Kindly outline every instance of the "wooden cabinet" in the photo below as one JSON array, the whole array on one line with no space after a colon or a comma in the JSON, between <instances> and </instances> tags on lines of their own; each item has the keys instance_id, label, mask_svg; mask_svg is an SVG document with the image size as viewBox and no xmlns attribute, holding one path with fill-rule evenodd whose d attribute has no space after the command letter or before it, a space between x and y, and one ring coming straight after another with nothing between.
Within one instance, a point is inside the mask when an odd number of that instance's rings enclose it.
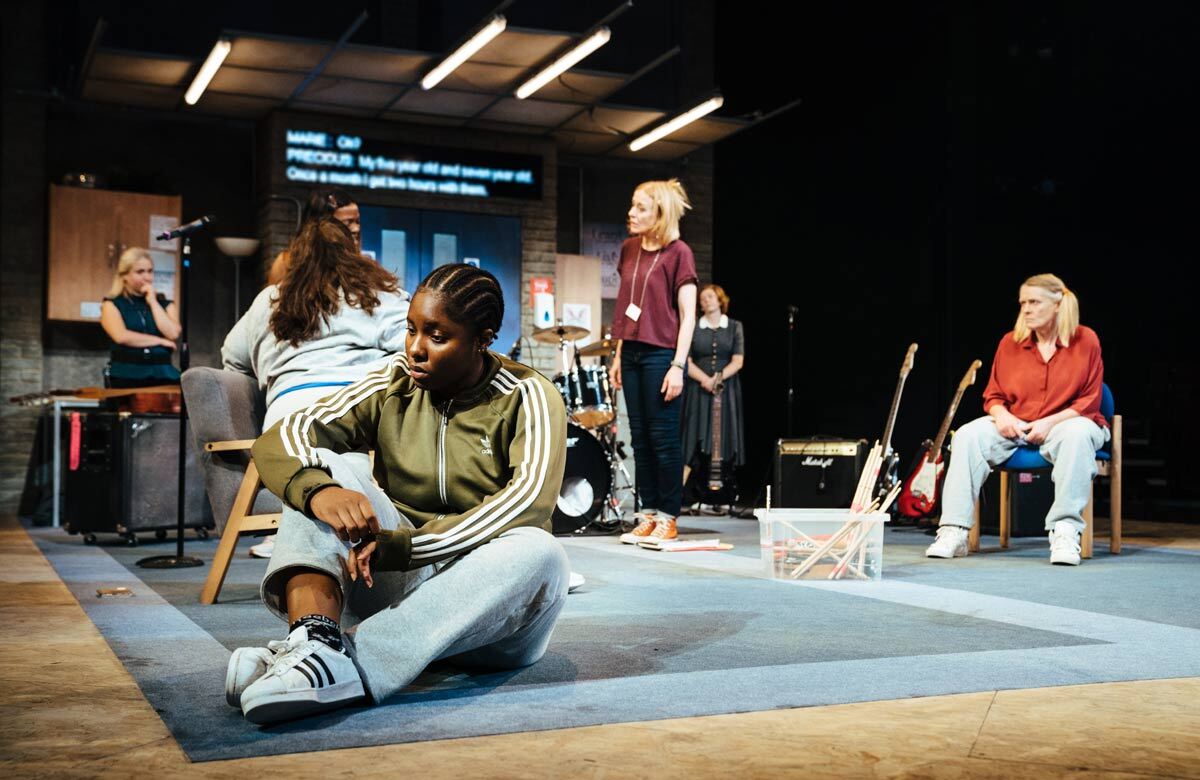
<instances>
[{"instance_id":1,"label":"wooden cabinet","mask_svg":"<svg viewBox=\"0 0 1200 780\"><path fill-rule=\"evenodd\" d=\"M128 247L144 247L156 251L156 271L162 269L160 262L173 260L175 292L167 296L177 302L179 289L179 248L159 248L151 245L151 216L170 217L178 224L181 212L181 197L50 185L50 228L46 318L50 320L73 322L99 322L99 304L110 288L117 263L122 252Z\"/></svg>"}]
</instances>

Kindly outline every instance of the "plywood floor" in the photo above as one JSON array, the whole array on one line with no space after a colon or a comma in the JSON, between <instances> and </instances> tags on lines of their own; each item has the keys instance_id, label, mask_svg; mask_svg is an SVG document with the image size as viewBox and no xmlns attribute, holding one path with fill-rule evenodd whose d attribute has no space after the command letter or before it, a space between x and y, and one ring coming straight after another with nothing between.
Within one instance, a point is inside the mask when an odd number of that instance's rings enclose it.
<instances>
[{"instance_id":1,"label":"plywood floor","mask_svg":"<svg viewBox=\"0 0 1200 780\"><path fill-rule=\"evenodd\" d=\"M21 527L11 520L0 521L0 584L5 596L0 611L0 778L254 777L419 777L425 780L476 778L538 778L873 777L986 778L1035 777L1200 777L1200 678L996 692L626 724L196 764L190 763L116 657ZM1192 548L1200 546L1200 528L1130 523L1128 542Z\"/></svg>"}]
</instances>

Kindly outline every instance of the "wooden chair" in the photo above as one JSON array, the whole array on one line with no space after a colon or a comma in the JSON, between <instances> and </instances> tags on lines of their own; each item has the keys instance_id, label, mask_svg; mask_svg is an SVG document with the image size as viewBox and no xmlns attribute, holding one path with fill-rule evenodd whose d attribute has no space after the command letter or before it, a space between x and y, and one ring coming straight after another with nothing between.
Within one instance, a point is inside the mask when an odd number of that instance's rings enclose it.
<instances>
[{"instance_id":1,"label":"wooden chair","mask_svg":"<svg viewBox=\"0 0 1200 780\"><path fill-rule=\"evenodd\" d=\"M217 600L240 536L274 531L280 521L282 509L281 501L263 487L249 450L260 430L265 412L265 400L254 379L234 372L198 366L184 372L181 382L189 413L194 442L205 474L205 486L221 538L200 598L201 604L212 604Z\"/></svg>"},{"instance_id":2,"label":"wooden chair","mask_svg":"<svg viewBox=\"0 0 1200 780\"><path fill-rule=\"evenodd\" d=\"M1098 476L1109 478L1111 526L1110 554L1119 554L1121 549L1122 519L1122 439L1123 427L1122 416L1115 413L1115 403L1110 388L1104 384L1100 412L1110 422L1111 440L1096 453ZM1012 473L1052 469L1052 465L1041 456L1036 445L1027 445L1018 448L1000 468L999 531L1001 549L1008 549L1010 540ZM1083 512L1085 527L1081 540L1081 558L1091 558L1093 554L1094 520L1094 482L1088 503ZM977 500L975 507L975 521L968 535L968 550L973 553L979 551L980 539L979 505Z\"/></svg>"},{"instance_id":3,"label":"wooden chair","mask_svg":"<svg viewBox=\"0 0 1200 780\"><path fill-rule=\"evenodd\" d=\"M260 534L277 530L282 515L281 511L253 514L254 498L264 491L257 468L252 458L247 455L248 460L242 481L223 529L213 561L200 598L202 604L209 605L216 602L240 537L246 534ZM254 439L210 442L205 443L205 451L210 453L227 452L249 452Z\"/></svg>"}]
</instances>

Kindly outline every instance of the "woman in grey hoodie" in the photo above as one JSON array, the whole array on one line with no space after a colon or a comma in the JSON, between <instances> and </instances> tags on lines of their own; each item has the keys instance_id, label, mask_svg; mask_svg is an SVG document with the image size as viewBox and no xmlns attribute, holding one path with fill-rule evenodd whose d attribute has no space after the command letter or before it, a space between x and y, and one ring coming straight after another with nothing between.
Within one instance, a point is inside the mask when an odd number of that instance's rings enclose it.
<instances>
[{"instance_id":1,"label":"woman in grey hoodie","mask_svg":"<svg viewBox=\"0 0 1200 780\"><path fill-rule=\"evenodd\" d=\"M397 278L373 260L362 255L350 230L337 220L329 218L307 221L287 251L292 263L281 283L266 286L227 336L222 349L223 368L255 377L266 396L265 431L289 413L308 407L337 390L362 378L393 354L404 351L409 295L400 288ZM269 544L256 546L253 554L270 557ZM366 454L360 454L365 474L370 472Z\"/></svg>"}]
</instances>

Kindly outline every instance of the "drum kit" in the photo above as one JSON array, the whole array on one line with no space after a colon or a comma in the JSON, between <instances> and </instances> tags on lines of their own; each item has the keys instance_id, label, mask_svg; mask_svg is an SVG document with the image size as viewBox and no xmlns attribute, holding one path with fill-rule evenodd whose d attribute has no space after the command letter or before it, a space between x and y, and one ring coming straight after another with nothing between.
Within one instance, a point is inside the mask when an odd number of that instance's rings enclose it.
<instances>
[{"instance_id":1,"label":"drum kit","mask_svg":"<svg viewBox=\"0 0 1200 780\"><path fill-rule=\"evenodd\" d=\"M563 399L568 414L567 453L563 482L552 519L554 534L585 533L590 525L600 532L612 532L620 529L626 501L634 501L633 481L623 462L623 445L618 440L617 397L609 383L607 361L615 352L617 340L606 338L577 348L575 342L590 335L590 330L577 326L561 324L535 330L531 337L534 341L557 346L561 352L562 370L554 377L553 382ZM600 364L583 365L582 357L599 357Z\"/></svg>"}]
</instances>

